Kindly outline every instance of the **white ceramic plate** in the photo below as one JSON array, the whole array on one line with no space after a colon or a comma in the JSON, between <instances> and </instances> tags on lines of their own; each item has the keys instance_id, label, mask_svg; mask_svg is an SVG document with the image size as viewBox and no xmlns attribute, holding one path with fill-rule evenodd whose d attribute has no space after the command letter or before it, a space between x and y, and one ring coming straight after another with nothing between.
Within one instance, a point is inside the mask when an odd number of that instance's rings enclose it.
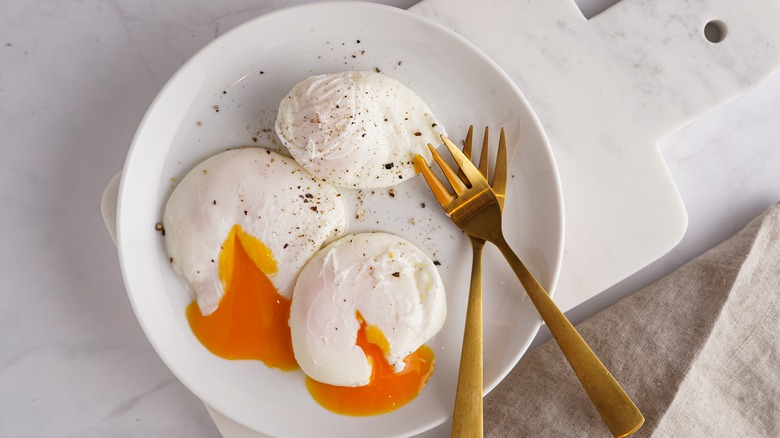
<instances>
[{"instance_id":1,"label":"white ceramic plate","mask_svg":"<svg viewBox=\"0 0 780 438\"><path fill-rule=\"evenodd\" d=\"M506 236L548 290L553 290L561 262L563 239L562 196L552 154L538 121L516 86L490 59L453 32L404 10L364 3L324 3L291 8L253 19L215 40L188 61L162 89L139 126L124 167L118 199L118 244L124 279L134 311L149 340L172 372L196 395L225 416L256 431L275 436L356 437L410 436L446 422L452 411L467 295L471 255L467 238L445 216L420 177L396 186L392 197L387 189L364 192L344 191L352 216L349 232L378 230L396 233L412 241L441 263L440 271L448 291L448 322L429 344L436 353L436 371L421 395L405 407L384 415L358 418L336 415L320 407L309 397L301 371L286 373L271 369L257 361L227 361L212 355L193 336L185 316L185 307L192 299L169 264L162 235L154 230L173 185L195 164L218 151L243 145L282 149L272 129L278 103L294 84L310 75L352 69L380 70L407 85L426 101L454 139L463 139L469 124L508 129L510 172L505 218ZM486 249L484 278L485 390L491 390L517 362L540 327L540 319L498 252L491 247Z\"/></svg>"}]
</instances>

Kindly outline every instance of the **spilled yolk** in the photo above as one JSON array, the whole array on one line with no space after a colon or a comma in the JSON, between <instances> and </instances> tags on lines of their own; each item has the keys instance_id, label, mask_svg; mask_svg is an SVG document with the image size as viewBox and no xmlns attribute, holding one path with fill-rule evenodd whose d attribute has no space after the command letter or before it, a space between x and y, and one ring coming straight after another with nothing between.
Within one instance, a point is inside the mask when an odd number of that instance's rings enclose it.
<instances>
[{"instance_id":1,"label":"spilled yolk","mask_svg":"<svg viewBox=\"0 0 780 438\"><path fill-rule=\"evenodd\" d=\"M362 348L372 366L372 374L368 385L357 387L335 386L319 382L307 377L306 384L309 391L315 400L326 409L339 414L357 416L377 415L392 411L404 405L415 398L420 393L432 374L434 366L434 355L430 348L423 346L405 358L405 368L400 373L395 373L395 368L386 360L381 343L386 349L387 341L377 327L368 326L358 312L357 317L361 324L357 336L357 345ZM370 341L378 339L380 346Z\"/></svg>"},{"instance_id":2,"label":"spilled yolk","mask_svg":"<svg viewBox=\"0 0 780 438\"><path fill-rule=\"evenodd\" d=\"M279 294L267 275L276 272L277 267L270 250L258 240L244 232L239 226L235 225L224 242L219 262L221 279L226 290L217 309L209 315L202 316L196 300L189 304L186 310L187 317L194 334L207 349L217 356L229 359L255 359L263 361L267 366L287 370L298 369L293 352L289 326L290 301Z\"/></svg>"}]
</instances>

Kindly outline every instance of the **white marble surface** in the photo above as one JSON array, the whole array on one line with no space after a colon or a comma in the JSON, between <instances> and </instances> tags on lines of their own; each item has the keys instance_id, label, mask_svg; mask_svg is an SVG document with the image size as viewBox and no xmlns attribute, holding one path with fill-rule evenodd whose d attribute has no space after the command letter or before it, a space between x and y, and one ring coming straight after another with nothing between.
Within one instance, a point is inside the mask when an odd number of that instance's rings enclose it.
<instances>
[{"instance_id":1,"label":"white marble surface","mask_svg":"<svg viewBox=\"0 0 780 438\"><path fill-rule=\"evenodd\" d=\"M148 105L170 75L199 48L219 34L256 15L301 1L250 2L240 0L197 5L182 1L39 1L8 0L3 3L0 19L0 193L3 206L0 212L2 295L0 309L0 436L116 436L219 437L202 403L179 384L154 353L135 320L124 291L114 246L103 227L99 206L103 187L121 167L133 133ZM688 228L681 242L668 254L627 279L568 312L576 323L662 276L734 233L769 205L780 200L780 73L775 73L757 87L661 141L660 148L688 213ZM612 1L577 1L589 17ZM405 9L416 2L412 0L385 1ZM542 331L537 343L549 337Z\"/></svg>"}]
</instances>

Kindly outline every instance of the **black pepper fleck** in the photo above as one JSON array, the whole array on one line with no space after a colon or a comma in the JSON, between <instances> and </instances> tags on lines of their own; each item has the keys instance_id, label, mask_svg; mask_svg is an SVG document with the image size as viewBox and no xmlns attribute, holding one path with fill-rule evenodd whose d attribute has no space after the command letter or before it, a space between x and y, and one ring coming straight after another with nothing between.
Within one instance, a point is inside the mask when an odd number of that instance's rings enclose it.
<instances>
[{"instance_id":1,"label":"black pepper fleck","mask_svg":"<svg viewBox=\"0 0 780 438\"><path fill-rule=\"evenodd\" d=\"M439 266L442 264L437 260L434 260L433 263L434 265Z\"/></svg>"},{"instance_id":2,"label":"black pepper fleck","mask_svg":"<svg viewBox=\"0 0 780 438\"><path fill-rule=\"evenodd\" d=\"M397 278L400 277L400 272L395 272L391 274L393 275L392 276Z\"/></svg>"}]
</instances>

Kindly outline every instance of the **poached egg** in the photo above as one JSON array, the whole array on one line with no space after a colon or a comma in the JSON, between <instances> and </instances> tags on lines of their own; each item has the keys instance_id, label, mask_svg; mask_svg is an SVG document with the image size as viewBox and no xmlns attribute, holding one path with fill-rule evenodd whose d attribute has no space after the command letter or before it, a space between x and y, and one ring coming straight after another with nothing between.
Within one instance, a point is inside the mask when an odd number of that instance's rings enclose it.
<instances>
[{"instance_id":1,"label":"poached egg","mask_svg":"<svg viewBox=\"0 0 780 438\"><path fill-rule=\"evenodd\" d=\"M379 73L368 71L347 71L337 73L312 76L297 84L281 101L275 125L276 133L295 159L310 172L323 180L340 187L366 189L393 186L416 175L411 158L420 153L430 163L432 157L426 146L430 143L436 145L441 144L440 135L446 133L426 103L416 94L397 80Z\"/></svg>"},{"instance_id":2,"label":"poached egg","mask_svg":"<svg viewBox=\"0 0 780 438\"><path fill-rule=\"evenodd\" d=\"M185 176L173 191L166 205L163 224L166 231L166 245L174 270L183 276L196 295L201 312L206 316L216 310L230 280L230 266L221 266L220 257L228 235L235 232L253 261L259 266L269 265L264 270L274 271L269 278L282 296L289 298L297 275L308 259L327 241L344 233L346 228L346 210L337 189L312 176L293 160L263 148L239 148L217 154L200 163ZM273 264L262 254L272 254ZM224 278L220 277L220 267L224 272Z\"/></svg>"},{"instance_id":3,"label":"poached egg","mask_svg":"<svg viewBox=\"0 0 780 438\"><path fill-rule=\"evenodd\" d=\"M367 342L380 348L384 358L395 373L403 371L406 366L404 359L416 351L440 330L446 317L446 303L443 283L432 261L412 243L398 236L385 233L365 233L346 236L330 244L317 253L302 270L296 283L290 311L290 325L294 354L301 368L313 380L332 385L352 387L368 385L372 377L372 364L363 348L357 343L361 330Z\"/></svg>"}]
</instances>

